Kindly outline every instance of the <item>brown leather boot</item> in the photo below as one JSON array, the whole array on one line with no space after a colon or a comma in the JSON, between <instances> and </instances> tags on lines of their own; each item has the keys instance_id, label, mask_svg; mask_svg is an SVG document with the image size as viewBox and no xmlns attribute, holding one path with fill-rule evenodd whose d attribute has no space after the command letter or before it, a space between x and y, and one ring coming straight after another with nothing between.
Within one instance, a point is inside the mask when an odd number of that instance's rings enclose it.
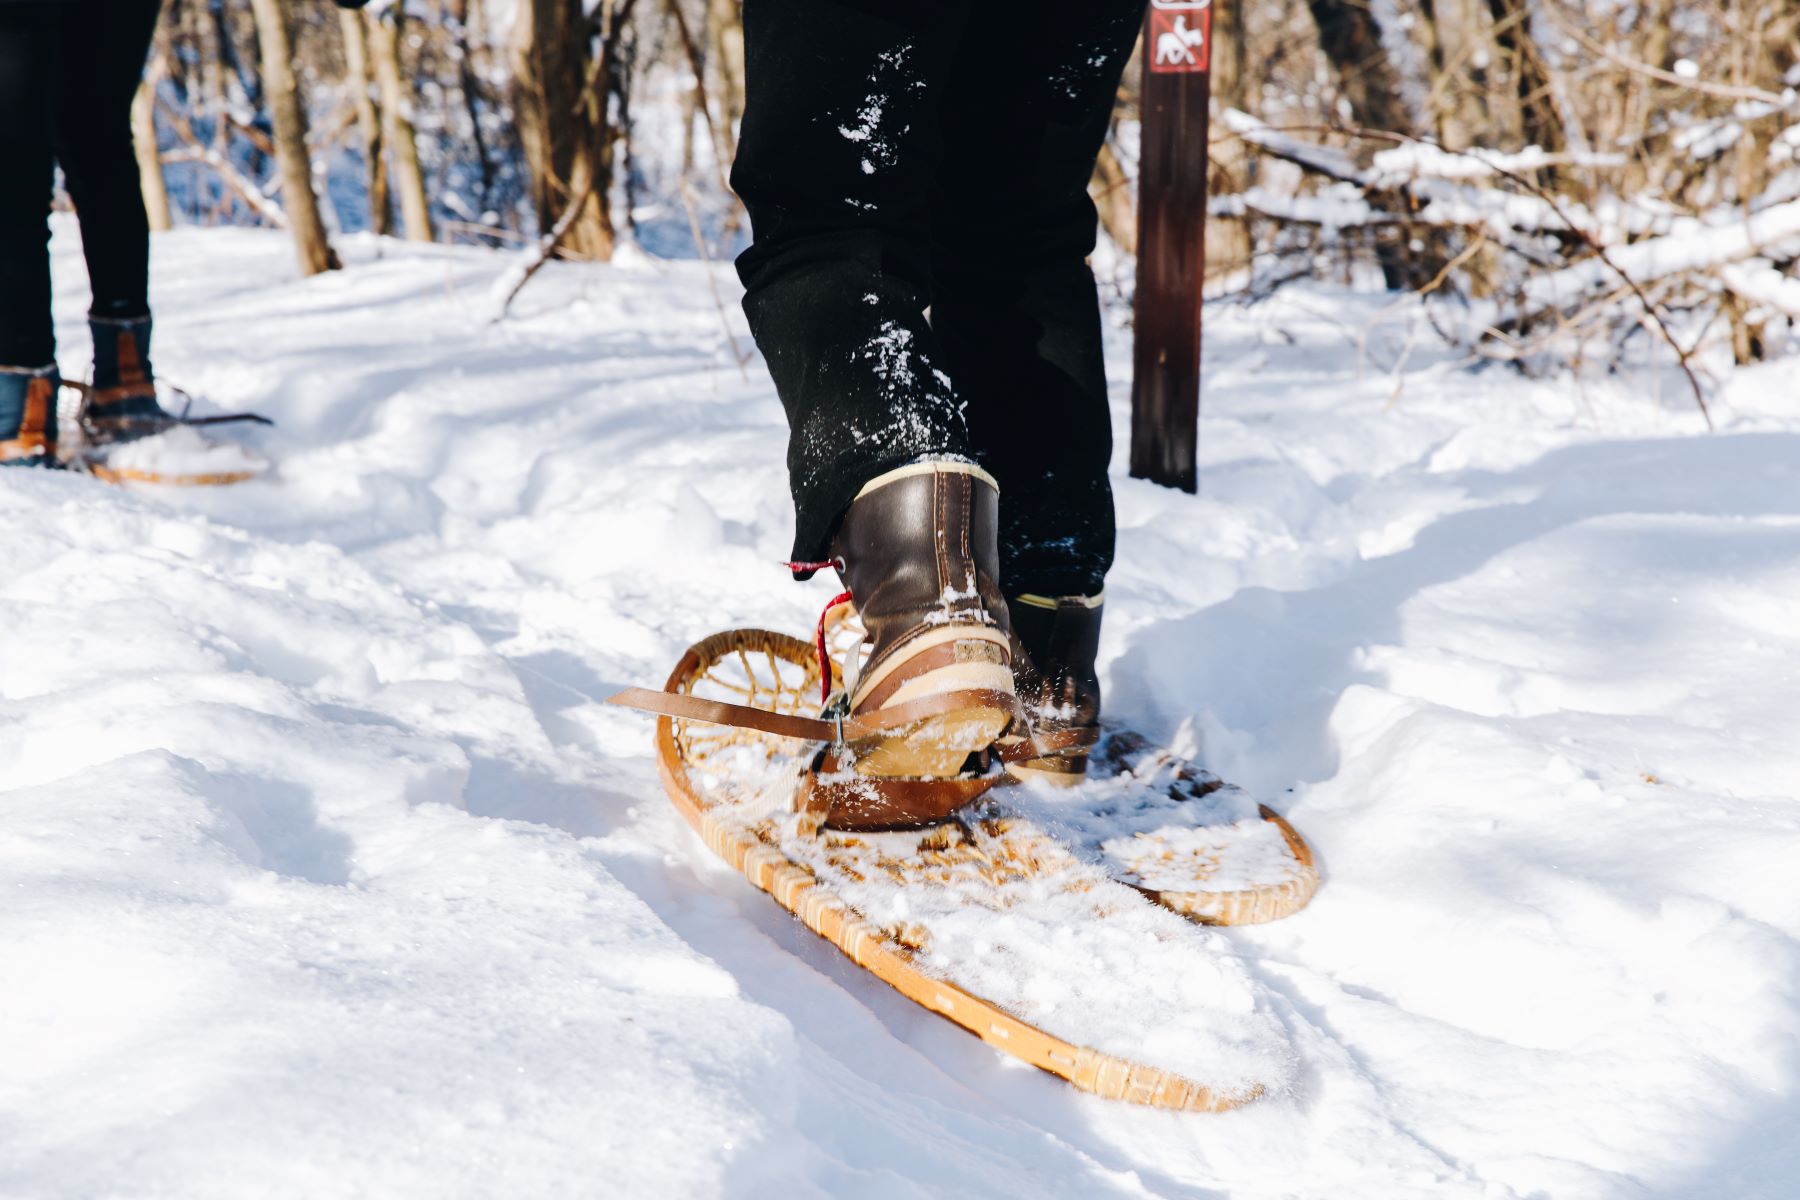
<instances>
[{"instance_id":1,"label":"brown leather boot","mask_svg":"<svg viewBox=\"0 0 1800 1200\"><path fill-rule=\"evenodd\" d=\"M1052 598L1022 593L1009 599L1016 690L1027 720L1023 744L1014 754L1003 754L1009 772L1019 777L1067 786L1080 782L1086 773L1091 745L1098 738L1101 703L1101 690L1096 667L1104 597L1067 596Z\"/></svg>"},{"instance_id":2,"label":"brown leather boot","mask_svg":"<svg viewBox=\"0 0 1800 1200\"><path fill-rule=\"evenodd\" d=\"M863 488L844 516L832 548L861 618L869 648L851 689L850 713L866 721L889 709L939 706L942 711L897 725L892 732L859 749L855 770L873 777L947 778L959 774L970 754L988 749L1012 721L1014 710L1007 604L998 587L997 489L991 477L970 463L928 462L901 468L876 478Z\"/></svg>"},{"instance_id":3,"label":"brown leather boot","mask_svg":"<svg viewBox=\"0 0 1800 1200\"><path fill-rule=\"evenodd\" d=\"M17 368L0 366L0 465L54 467L60 465L56 455L57 421L57 395L60 382L55 364L39 368Z\"/></svg>"}]
</instances>

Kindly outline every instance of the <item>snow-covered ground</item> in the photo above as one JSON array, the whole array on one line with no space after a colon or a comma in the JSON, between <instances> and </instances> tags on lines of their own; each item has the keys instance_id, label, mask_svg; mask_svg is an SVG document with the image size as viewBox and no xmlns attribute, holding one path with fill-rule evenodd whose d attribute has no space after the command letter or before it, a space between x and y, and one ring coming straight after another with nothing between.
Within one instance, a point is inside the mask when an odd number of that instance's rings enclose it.
<instances>
[{"instance_id":1,"label":"snow-covered ground","mask_svg":"<svg viewBox=\"0 0 1800 1200\"><path fill-rule=\"evenodd\" d=\"M298 281L282 236L187 230L157 240L158 369L188 390L274 414L275 477L225 491L116 490L79 477L0 471L0 1195L10 1197L655 1196L1762 1198L1791 1197L1800 1165L1800 382L1792 365L1741 372L1715 407L1722 431L1703 436L1676 383L1534 383L1500 370L1471 376L1414 347L1395 395L1404 327L1365 328L1381 302L1317 288L1209 316L1201 498L1120 479L1121 559L1110 590L1106 677L1113 714L1170 737L1284 808L1318 848L1327 882L1308 912L1228 936L1293 1042L1293 1087L1229 1116L1168 1115L1094 1100L1000 1056L865 976L709 855L660 796L646 721L599 704L617 686L658 683L690 640L731 624L806 630L830 586L788 583L782 415L756 362L739 369L724 330L748 348L728 271L718 271L723 318L699 263L547 269L501 326L487 324L499 256L350 241L346 272ZM59 224L56 246L64 366L80 369L85 293L72 229Z\"/></svg>"}]
</instances>

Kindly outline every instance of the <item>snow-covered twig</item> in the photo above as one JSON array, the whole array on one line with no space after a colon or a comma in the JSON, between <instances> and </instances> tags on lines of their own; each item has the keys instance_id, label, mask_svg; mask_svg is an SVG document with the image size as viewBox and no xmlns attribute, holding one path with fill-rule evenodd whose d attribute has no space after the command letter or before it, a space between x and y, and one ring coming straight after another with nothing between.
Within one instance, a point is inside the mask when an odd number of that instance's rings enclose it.
<instances>
[{"instance_id":1,"label":"snow-covered twig","mask_svg":"<svg viewBox=\"0 0 1800 1200\"><path fill-rule=\"evenodd\" d=\"M1589 51L1623 69L1674 86L1723 99L1758 102L1772 105L1779 109L1800 108L1800 94L1790 91L1783 95L1756 88L1719 84L1665 70L1620 54L1580 29L1559 13L1555 4L1545 4L1539 9L1561 32L1572 38Z\"/></svg>"},{"instance_id":2,"label":"snow-covered twig","mask_svg":"<svg viewBox=\"0 0 1800 1200\"><path fill-rule=\"evenodd\" d=\"M1757 255L1767 247L1800 238L1800 199L1768 208L1749 217L1721 225L1691 220L1669 234L1609 249L1583 234L1598 253L1599 261L1580 262L1526 282L1515 316L1524 319L1546 308L1580 302L1602 284L1608 272L1647 283L1684 273L1718 269Z\"/></svg>"},{"instance_id":3,"label":"snow-covered twig","mask_svg":"<svg viewBox=\"0 0 1800 1200\"><path fill-rule=\"evenodd\" d=\"M1429 139L1383 130L1343 128L1331 130L1347 137L1429 150L1433 156L1462 156L1480 162L1484 169L1529 193L1558 224L1562 234L1590 251L1593 258L1526 281L1519 298L1510 305L1496 306L1486 325L1491 333L1514 328L1549 309L1560 310L1586 297L1608 279L1616 279L1636 298L1648 320L1676 356L1708 428L1714 427L1703 386L1692 365L1692 351L1677 340L1662 312L1621 258L1644 270L1656 262L1656 251L1672 242L1671 237L1655 238L1624 247L1611 247L1583 220L1578 220L1558 197L1494 154L1450 150ZM1414 181L1388 174L1359 170L1342 152L1298 142L1242 113L1226 113L1226 125L1260 148L1338 181L1358 184L1375 208L1395 207L1382 194L1401 196L1409 218L1424 225L1432 223L1425 213L1431 200L1417 193ZM1746 257L1762 246L1800 236L1800 201L1760 212L1733 235L1716 239L1711 265ZM1705 264L1706 252L1684 242L1672 251L1678 266L1658 273L1656 278ZM1442 274L1431 286L1441 286Z\"/></svg>"},{"instance_id":4,"label":"snow-covered twig","mask_svg":"<svg viewBox=\"0 0 1800 1200\"><path fill-rule=\"evenodd\" d=\"M502 273L493 286L496 304L490 323L497 323L506 317L514 300L530 280L556 253L578 220L594 191L596 181L591 173L585 173L580 187L574 190L569 203L554 225L513 267ZM597 13L601 26L599 47L578 103L593 103L599 113L605 114L607 104L608 70L623 17L628 16L634 0L624 0L618 9L608 0Z\"/></svg>"},{"instance_id":5,"label":"snow-covered twig","mask_svg":"<svg viewBox=\"0 0 1800 1200\"><path fill-rule=\"evenodd\" d=\"M1728 289L1745 300L1777 311L1800 322L1800 281L1790 273L1784 273L1768 260L1760 258L1726 265L1719 271L1720 279Z\"/></svg>"},{"instance_id":6,"label":"snow-covered twig","mask_svg":"<svg viewBox=\"0 0 1800 1200\"><path fill-rule=\"evenodd\" d=\"M188 146L186 151L172 151L161 155L165 162L195 161L207 165L231 191L235 193L266 223L276 228L286 229L288 224L286 214L264 189L239 171L219 148L202 144L184 115L164 105L159 104L170 125Z\"/></svg>"},{"instance_id":7,"label":"snow-covered twig","mask_svg":"<svg viewBox=\"0 0 1800 1200\"><path fill-rule=\"evenodd\" d=\"M495 282L492 293L498 298L489 324L497 323L507 316L512 302L536 273L551 259L576 222L593 191L593 182L590 175L583 187L573 195L570 202L551 230L538 239L536 245L526 252L515 265L502 274Z\"/></svg>"}]
</instances>

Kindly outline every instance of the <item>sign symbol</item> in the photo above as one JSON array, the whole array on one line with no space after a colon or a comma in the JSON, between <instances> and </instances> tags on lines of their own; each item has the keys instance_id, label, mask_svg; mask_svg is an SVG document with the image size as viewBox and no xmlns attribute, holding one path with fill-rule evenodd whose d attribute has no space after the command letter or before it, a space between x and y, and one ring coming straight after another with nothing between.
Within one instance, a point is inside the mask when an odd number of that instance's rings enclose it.
<instances>
[{"instance_id":1,"label":"sign symbol","mask_svg":"<svg viewBox=\"0 0 1800 1200\"><path fill-rule=\"evenodd\" d=\"M1188 28L1185 14L1177 14L1174 19L1173 28L1158 35L1155 60L1157 65L1176 65L1199 66L1201 61L1194 51L1193 47L1204 47L1205 30L1201 28Z\"/></svg>"}]
</instances>

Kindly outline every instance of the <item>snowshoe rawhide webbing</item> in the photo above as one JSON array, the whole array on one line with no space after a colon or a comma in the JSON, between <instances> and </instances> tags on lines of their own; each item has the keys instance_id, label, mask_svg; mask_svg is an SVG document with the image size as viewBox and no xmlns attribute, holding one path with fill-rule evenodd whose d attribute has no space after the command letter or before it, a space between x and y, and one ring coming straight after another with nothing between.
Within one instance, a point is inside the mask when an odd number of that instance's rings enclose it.
<instances>
[{"instance_id":1,"label":"snowshoe rawhide webbing","mask_svg":"<svg viewBox=\"0 0 1800 1200\"><path fill-rule=\"evenodd\" d=\"M1095 760L1085 776L1093 790L1086 800L1054 800L1060 789L1013 797L1008 806L1040 812L1089 856L1109 863L1118 877L1165 907L1205 923L1235 925L1277 920L1303 909L1319 885L1319 874L1306 841L1281 816L1200 767L1128 730L1090 726L1006 738L994 747L994 759L1018 761L1078 753ZM821 681L841 693L841 672L810 654L805 681L737 688L717 678L727 655L754 678L749 662L789 663L797 640L764 630L737 630L712 636L691 649L669 685L723 690L746 702L738 703L682 691L626 690L608 701L679 721L684 745L754 745L806 766L771 789L768 800L804 817L804 827L849 832L922 828L965 820L975 801L1017 780L1010 774L988 770L939 780L864 777L849 769L853 748L838 739L867 733L857 722L808 716Z\"/></svg>"},{"instance_id":2,"label":"snowshoe rawhide webbing","mask_svg":"<svg viewBox=\"0 0 1800 1200\"><path fill-rule=\"evenodd\" d=\"M50 365L36 369L0 367L0 465L27 466L54 466L57 427L55 402L59 383L57 367Z\"/></svg>"}]
</instances>

